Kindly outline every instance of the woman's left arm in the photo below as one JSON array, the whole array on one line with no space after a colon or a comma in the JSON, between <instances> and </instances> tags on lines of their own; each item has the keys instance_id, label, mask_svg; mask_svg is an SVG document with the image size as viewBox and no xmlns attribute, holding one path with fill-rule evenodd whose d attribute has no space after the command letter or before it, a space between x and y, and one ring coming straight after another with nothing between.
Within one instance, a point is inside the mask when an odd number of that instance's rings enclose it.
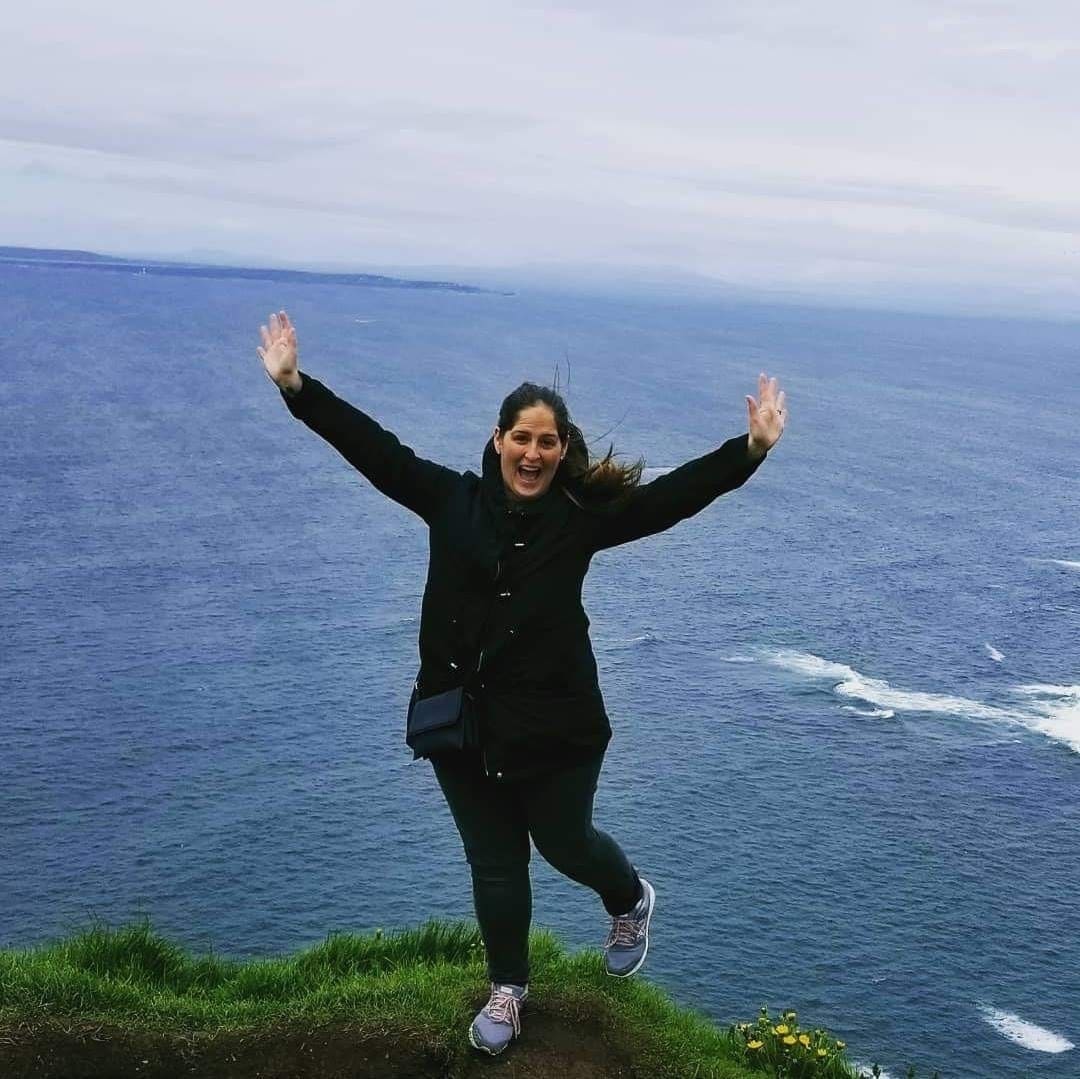
<instances>
[{"instance_id":1,"label":"woman's left arm","mask_svg":"<svg viewBox=\"0 0 1080 1079\"><path fill-rule=\"evenodd\" d=\"M784 392L779 390L778 381L761 373L758 384L760 401L747 395L749 429L747 433L727 440L717 449L633 490L620 505L595 516L592 549L601 550L660 532L699 512L721 495L744 484L760 465L782 434L787 417Z\"/></svg>"}]
</instances>

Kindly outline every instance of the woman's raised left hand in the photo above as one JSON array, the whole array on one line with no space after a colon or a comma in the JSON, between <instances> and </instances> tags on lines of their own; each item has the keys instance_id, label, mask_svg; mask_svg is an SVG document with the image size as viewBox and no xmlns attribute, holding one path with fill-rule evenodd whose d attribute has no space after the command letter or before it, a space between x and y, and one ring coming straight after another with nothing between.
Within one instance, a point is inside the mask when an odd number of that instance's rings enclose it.
<instances>
[{"instance_id":1,"label":"woman's raised left hand","mask_svg":"<svg viewBox=\"0 0 1080 1079\"><path fill-rule=\"evenodd\" d=\"M749 420L749 433L748 448L752 456L759 457L769 450L782 435L787 417L784 391L780 391L777 378L767 378L765 373L761 372L758 379L759 401L750 395L746 396Z\"/></svg>"}]
</instances>

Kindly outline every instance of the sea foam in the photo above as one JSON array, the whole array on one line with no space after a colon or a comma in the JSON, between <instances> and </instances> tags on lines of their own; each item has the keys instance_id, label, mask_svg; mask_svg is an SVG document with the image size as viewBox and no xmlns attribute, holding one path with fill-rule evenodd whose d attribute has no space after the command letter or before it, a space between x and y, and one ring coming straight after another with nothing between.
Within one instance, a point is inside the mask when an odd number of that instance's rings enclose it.
<instances>
[{"instance_id":1,"label":"sea foam","mask_svg":"<svg viewBox=\"0 0 1080 1079\"><path fill-rule=\"evenodd\" d=\"M1080 752L1080 685L1058 685L1036 683L1014 686L1013 692L1026 697L1035 714L1027 725L1070 746L1075 752Z\"/></svg>"},{"instance_id":2,"label":"sea foam","mask_svg":"<svg viewBox=\"0 0 1080 1079\"><path fill-rule=\"evenodd\" d=\"M984 645L990 658L996 662L1001 662L1004 657L1002 653L991 644L988 642L984 642Z\"/></svg>"},{"instance_id":3,"label":"sea foam","mask_svg":"<svg viewBox=\"0 0 1080 1079\"><path fill-rule=\"evenodd\" d=\"M783 649L764 652L767 660L787 670L816 679L827 679L833 682L833 693L842 698L861 700L883 711L863 714L892 718L885 713L900 711L921 712L1020 726L1041 733L1067 745L1076 752L1080 752L1080 686L1030 685L1013 687L1012 691L1025 697L1024 707L1007 708L953 695L906 690L895 687L885 680L868 677L846 664L834 662L809 653Z\"/></svg>"},{"instance_id":4,"label":"sea foam","mask_svg":"<svg viewBox=\"0 0 1080 1079\"><path fill-rule=\"evenodd\" d=\"M998 1010L986 1005L978 1005L983 1019L1002 1035L1022 1047L1048 1053L1061 1053L1074 1049L1074 1044L1063 1036L1029 1022L1014 1014Z\"/></svg>"},{"instance_id":5,"label":"sea foam","mask_svg":"<svg viewBox=\"0 0 1080 1079\"><path fill-rule=\"evenodd\" d=\"M622 638L599 642L598 647L604 651L613 651L651 646L663 642L663 637L648 631L646 633L629 638Z\"/></svg>"}]
</instances>

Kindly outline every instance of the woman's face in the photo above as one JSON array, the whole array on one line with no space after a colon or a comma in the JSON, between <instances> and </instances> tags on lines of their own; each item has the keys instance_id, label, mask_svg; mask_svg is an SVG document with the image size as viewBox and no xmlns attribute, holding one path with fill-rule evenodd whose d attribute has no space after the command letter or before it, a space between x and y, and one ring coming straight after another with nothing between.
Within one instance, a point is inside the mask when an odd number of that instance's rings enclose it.
<instances>
[{"instance_id":1,"label":"woman's face","mask_svg":"<svg viewBox=\"0 0 1080 1079\"><path fill-rule=\"evenodd\" d=\"M512 427L505 432L495 429L494 446L500 457L502 478L508 498L524 500L540 497L548 490L565 452L565 448L560 441L553 411L542 402L520 410Z\"/></svg>"}]
</instances>

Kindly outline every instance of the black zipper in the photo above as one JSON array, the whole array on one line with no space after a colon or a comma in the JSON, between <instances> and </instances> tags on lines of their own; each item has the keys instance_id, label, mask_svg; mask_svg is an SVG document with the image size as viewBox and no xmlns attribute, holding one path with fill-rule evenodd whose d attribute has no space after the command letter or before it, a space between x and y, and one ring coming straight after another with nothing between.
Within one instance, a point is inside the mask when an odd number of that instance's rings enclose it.
<instances>
[{"instance_id":1,"label":"black zipper","mask_svg":"<svg viewBox=\"0 0 1080 1079\"><path fill-rule=\"evenodd\" d=\"M477 662L475 674L478 681L480 676L484 655L484 650L482 647ZM484 770L486 776L490 777L487 764L485 747L481 744L481 753ZM483 684L479 682L479 691L483 691Z\"/></svg>"},{"instance_id":2,"label":"black zipper","mask_svg":"<svg viewBox=\"0 0 1080 1079\"><path fill-rule=\"evenodd\" d=\"M486 748L481 744L481 755L485 776L490 779L490 772L488 766L486 755ZM484 649L482 646L477 662L475 670L475 675L479 681L484 655ZM494 577L494 582L497 582L501 574L502 564L502 559L497 559ZM487 618L485 624L481 631L482 635L486 628ZM484 688L481 682L479 685L480 691Z\"/></svg>"}]
</instances>

